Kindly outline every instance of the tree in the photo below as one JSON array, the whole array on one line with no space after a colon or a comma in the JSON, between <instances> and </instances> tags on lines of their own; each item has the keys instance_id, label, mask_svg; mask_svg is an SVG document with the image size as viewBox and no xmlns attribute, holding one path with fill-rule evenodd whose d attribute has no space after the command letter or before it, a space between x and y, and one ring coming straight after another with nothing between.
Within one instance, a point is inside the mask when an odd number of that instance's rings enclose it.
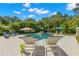
<instances>
[{"instance_id":1,"label":"tree","mask_svg":"<svg viewBox=\"0 0 79 59\"><path fill-rule=\"evenodd\" d=\"M11 29L17 31L21 28L20 27L19 22L17 22L9 24L10 28Z\"/></svg>"},{"instance_id":2,"label":"tree","mask_svg":"<svg viewBox=\"0 0 79 59\"><path fill-rule=\"evenodd\" d=\"M28 18L23 21L34 21L35 23L35 19L31 18Z\"/></svg>"},{"instance_id":3,"label":"tree","mask_svg":"<svg viewBox=\"0 0 79 59\"><path fill-rule=\"evenodd\" d=\"M72 10L77 14L79 14L79 7L77 7Z\"/></svg>"}]
</instances>

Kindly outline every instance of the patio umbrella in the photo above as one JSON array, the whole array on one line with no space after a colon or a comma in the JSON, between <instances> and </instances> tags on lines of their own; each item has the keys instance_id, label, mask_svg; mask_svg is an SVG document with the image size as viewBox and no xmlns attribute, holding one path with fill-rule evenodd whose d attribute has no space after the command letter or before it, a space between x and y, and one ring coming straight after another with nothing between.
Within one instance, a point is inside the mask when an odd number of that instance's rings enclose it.
<instances>
[{"instance_id":1,"label":"patio umbrella","mask_svg":"<svg viewBox=\"0 0 79 59\"><path fill-rule=\"evenodd\" d=\"M56 30L59 32L63 31L62 30L62 28L60 27L56 27Z\"/></svg>"},{"instance_id":2,"label":"patio umbrella","mask_svg":"<svg viewBox=\"0 0 79 59\"><path fill-rule=\"evenodd\" d=\"M26 28L22 28L19 30L28 31L32 31L33 29L29 27L24 27Z\"/></svg>"}]
</instances>

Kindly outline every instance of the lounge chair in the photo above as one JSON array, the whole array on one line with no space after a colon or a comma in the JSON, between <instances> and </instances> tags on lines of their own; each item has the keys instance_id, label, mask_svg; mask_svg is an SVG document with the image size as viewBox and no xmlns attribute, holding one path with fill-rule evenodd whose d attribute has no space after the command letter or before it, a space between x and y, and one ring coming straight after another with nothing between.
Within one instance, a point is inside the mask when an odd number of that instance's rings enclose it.
<instances>
[{"instance_id":1,"label":"lounge chair","mask_svg":"<svg viewBox=\"0 0 79 59\"><path fill-rule=\"evenodd\" d=\"M56 46L56 44L60 38L56 36L55 37L53 36L54 37L49 37L46 41L47 43L45 48L46 52L46 55L49 56L49 55L53 56L54 55L51 48L50 47Z\"/></svg>"},{"instance_id":2,"label":"lounge chair","mask_svg":"<svg viewBox=\"0 0 79 59\"><path fill-rule=\"evenodd\" d=\"M55 45L58 41L60 38L61 37L49 37L47 40L47 45Z\"/></svg>"},{"instance_id":3,"label":"lounge chair","mask_svg":"<svg viewBox=\"0 0 79 59\"><path fill-rule=\"evenodd\" d=\"M32 56L34 52L35 46L36 45L26 45L25 51L25 55L28 56Z\"/></svg>"},{"instance_id":4,"label":"lounge chair","mask_svg":"<svg viewBox=\"0 0 79 59\"><path fill-rule=\"evenodd\" d=\"M38 40L36 39L34 39L31 37L24 37L23 39L26 44L33 44L31 45L36 44L34 43Z\"/></svg>"},{"instance_id":5,"label":"lounge chair","mask_svg":"<svg viewBox=\"0 0 79 59\"><path fill-rule=\"evenodd\" d=\"M23 39L26 44L25 53L26 51L25 55L28 56L32 56L33 52L34 52L35 44L37 40L30 37L24 37Z\"/></svg>"}]
</instances>

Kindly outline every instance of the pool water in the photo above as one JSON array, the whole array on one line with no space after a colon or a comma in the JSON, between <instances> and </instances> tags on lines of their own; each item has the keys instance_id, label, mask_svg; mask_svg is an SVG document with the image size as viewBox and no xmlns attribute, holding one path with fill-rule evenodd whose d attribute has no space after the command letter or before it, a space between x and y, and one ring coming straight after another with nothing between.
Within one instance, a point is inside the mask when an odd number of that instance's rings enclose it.
<instances>
[{"instance_id":1,"label":"pool water","mask_svg":"<svg viewBox=\"0 0 79 59\"><path fill-rule=\"evenodd\" d=\"M35 39L41 40L42 39L48 39L48 37L52 34L43 33L45 34L31 34L31 38L32 37Z\"/></svg>"}]
</instances>

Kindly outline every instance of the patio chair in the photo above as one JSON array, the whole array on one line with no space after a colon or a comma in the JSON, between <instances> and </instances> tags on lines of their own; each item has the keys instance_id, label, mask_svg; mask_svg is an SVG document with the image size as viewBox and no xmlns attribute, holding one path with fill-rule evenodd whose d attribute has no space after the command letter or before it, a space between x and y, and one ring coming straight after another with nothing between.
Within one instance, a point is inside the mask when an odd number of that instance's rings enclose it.
<instances>
[{"instance_id":1,"label":"patio chair","mask_svg":"<svg viewBox=\"0 0 79 59\"><path fill-rule=\"evenodd\" d=\"M10 34L6 32L2 33L4 34L4 38L8 39L10 36Z\"/></svg>"},{"instance_id":2,"label":"patio chair","mask_svg":"<svg viewBox=\"0 0 79 59\"><path fill-rule=\"evenodd\" d=\"M49 37L47 40L47 45L56 45L56 44L60 38L61 37Z\"/></svg>"},{"instance_id":3,"label":"patio chair","mask_svg":"<svg viewBox=\"0 0 79 59\"><path fill-rule=\"evenodd\" d=\"M14 30L12 33L13 38L15 35L16 37L16 32Z\"/></svg>"},{"instance_id":4,"label":"patio chair","mask_svg":"<svg viewBox=\"0 0 79 59\"><path fill-rule=\"evenodd\" d=\"M58 37L49 37L46 41L47 43L45 48L46 50L46 55L48 55L49 57L49 55L53 56L54 55L52 51L51 47L56 46L56 44L60 38Z\"/></svg>"},{"instance_id":5,"label":"patio chair","mask_svg":"<svg viewBox=\"0 0 79 59\"><path fill-rule=\"evenodd\" d=\"M36 44L34 43L38 40L36 39L34 39L31 37L24 37L23 39L26 44L33 44L31 45Z\"/></svg>"},{"instance_id":6,"label":"patio chair","mask_svg":"<svg viewBox=\"0 0 79 59\"><path fill-rule=\"evenodd\" d=\"M34 39L30 37L26 37L23 39L26 44L25 53L26 51L25 55L28 56L32 56L34 51L35 45L35 44L37 40Z\"/></svg>"},{"instance_id":7,"label":"patio chair","mask_svg":"<svg viewBox=\"0 0 79 59\"><path fill-rule=\"evenodd\" d=\"M34 52L35 46L36 45L26 45L25 51L25 55L28 56L32 56Z\"/></svg>"}]
</instances>

